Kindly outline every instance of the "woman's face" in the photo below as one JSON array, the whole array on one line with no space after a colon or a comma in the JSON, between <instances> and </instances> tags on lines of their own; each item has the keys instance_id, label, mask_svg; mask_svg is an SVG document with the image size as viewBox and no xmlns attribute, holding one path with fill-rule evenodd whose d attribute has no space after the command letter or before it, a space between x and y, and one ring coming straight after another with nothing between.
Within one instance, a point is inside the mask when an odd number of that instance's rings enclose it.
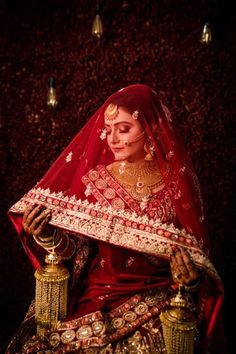
<instances>
[{"instance_id":1,"label":"woman's face","mask_svg":"<svg viewBox=\"0 0 236 354\"><path fill-rule=\"evenodd\" d=\"M138 120L133 118L132 115L125 110L123 108L119 107L117 116L112 120L105 118L105 126L107 134L107 142L117 161L123 161L136 162L144 159L145 155L144 146L145 138L143 129L141 125Z\"/></svg>"}]
</instances>

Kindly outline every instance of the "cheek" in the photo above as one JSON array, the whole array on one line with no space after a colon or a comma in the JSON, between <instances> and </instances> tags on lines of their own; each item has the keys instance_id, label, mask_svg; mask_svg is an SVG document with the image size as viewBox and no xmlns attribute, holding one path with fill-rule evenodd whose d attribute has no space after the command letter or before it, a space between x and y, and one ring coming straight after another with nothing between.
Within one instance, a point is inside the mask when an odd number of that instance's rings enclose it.
<instances>
[{"instance_id":1,"label":"cheek","mask_svg":"<svg viewBox=\"0 0 236 354\"><path fill-rule=\"evenodd\" d=\"M143 131L141 127L135 127L135 130L131 132L130 133L130 138L135 139L139 137L140 137L140 135Z\"/></svg>"},{"instance_id":2,"label":"cheek","mask_svg":"<svg viewBox=\"0 0 236 354\"><path fill-rule=\"evenodd\" d=\"M145 140L140 140L138 143L137 141L136 150L138 153L142 153L146 150L144 150L144 146Z\"/></svg>"},{"instance_id":3,"label":"cheek","mask_svg":"<svg viewBox=\"0 0 236 354\"><path fill-rule=\"evenodd\" d=\"M141 152L145 151L144 150L144 141L140 140L142 141L137 142L137 144L136 149Z\"/></svg>"},{"instance_id":4,"label":"cheek","mask_svg":"<svg viewBox=\"0 0 236 354\"><path fill-rule=\"evenodd\" d=\"M107 135L106 140L109 147L110 145L110 135Z\"/></svg>"},{"instance_id":5,"label":"cheek","mask_svg":"<svg viewBox=\"0 0 236 354\"><path fill-rule=\"evenodd\" d=\"M144 143L141 141L134 143L127 147L126 151L125 151L129 156L136 155L143 155L144 151Z\"/></svg>"}]
</instances>

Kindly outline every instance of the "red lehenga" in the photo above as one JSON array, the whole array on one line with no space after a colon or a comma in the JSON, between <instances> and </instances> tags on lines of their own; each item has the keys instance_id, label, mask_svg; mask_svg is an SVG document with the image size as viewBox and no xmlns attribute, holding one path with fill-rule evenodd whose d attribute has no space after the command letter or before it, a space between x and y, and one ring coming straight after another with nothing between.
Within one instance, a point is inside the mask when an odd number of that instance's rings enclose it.
<instances>
[{"instance_id":1,"label":"red lehenga","mask_svg":"<svg viewBox=\"0 0 236 354\"><path fill-rule=\"evenodd\" d=\"M205 230L202 203L198 183L191 164L172 126L169 110L159 101L157 94L145 85L132 85L113 94L95 114L55 162L41 181L11 208L9 214L18 232L24 247L35 269L43 262L44 250L36 244L32 238L24 233L21 226L22 216L26 206L33 203L38 203L50 208L53 212L50 223L63 231L66 238L66 252L62 254L71 269L68 315L66 319L59 323L56 330L48 336L48 342L42 345L35 340L34 305L32 304L21 327L9 345L6 353L44 353L43 349L53 353L136 353L138 348L140 353L163 353L164 347L159 318L160 311L167 305L173 293L169 261L171 253L177 247L187 249L196 265L202 272L202 284L196 296L199 333L198 348L200 354L205 353L209 345L222 301L223 290L220 279L209 258L209 252ZM127 107L131 112L138 111L140 121L155 148L155 157L163 177L152 198L144 203L137 200L118 182L106 167L112 163L112 156L106 145L100 138L104 127L103 113L110 102Z\"/></svg>"}]
</instances>

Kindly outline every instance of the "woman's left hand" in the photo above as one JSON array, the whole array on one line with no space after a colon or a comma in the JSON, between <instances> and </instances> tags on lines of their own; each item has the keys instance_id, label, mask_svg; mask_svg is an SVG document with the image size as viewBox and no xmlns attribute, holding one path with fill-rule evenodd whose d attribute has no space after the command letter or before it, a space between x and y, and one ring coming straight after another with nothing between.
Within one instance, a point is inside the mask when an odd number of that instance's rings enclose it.
<instances>
[{"instance_id":1,"label":"woman's left hand","mask_svg":"<svg viewBox=\"0 0 236 354\"><path fill-rule=\"evenodd\" d=\"M184 250L180 249L171 256L170 265L173 279L175 283L179 283L189 286L187 285L197 284L200 278L200 273L199 271L194 264L188 252Z\"/></svg>"}]
</instances>

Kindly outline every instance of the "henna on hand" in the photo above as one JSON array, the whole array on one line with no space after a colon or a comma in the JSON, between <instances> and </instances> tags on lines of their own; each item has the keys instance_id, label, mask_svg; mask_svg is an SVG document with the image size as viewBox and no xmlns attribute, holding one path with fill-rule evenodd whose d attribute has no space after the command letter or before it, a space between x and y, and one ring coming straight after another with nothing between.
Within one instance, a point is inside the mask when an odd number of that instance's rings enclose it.
<instances>
[{"instance_id":1,"label":"henna on hand","mask_svg":"<svg viewBox=\"0 0 236 354\"><path fill-rule=\"evenodd\" d=\"M185 250L180 249L171 256L170 264L172 276L175 283L180 283L188 286L189 285L195 283L197 283L200 278L200 274L199 271L192 260L191 257L187 251Z\"/></svg>"}]
</instances>

